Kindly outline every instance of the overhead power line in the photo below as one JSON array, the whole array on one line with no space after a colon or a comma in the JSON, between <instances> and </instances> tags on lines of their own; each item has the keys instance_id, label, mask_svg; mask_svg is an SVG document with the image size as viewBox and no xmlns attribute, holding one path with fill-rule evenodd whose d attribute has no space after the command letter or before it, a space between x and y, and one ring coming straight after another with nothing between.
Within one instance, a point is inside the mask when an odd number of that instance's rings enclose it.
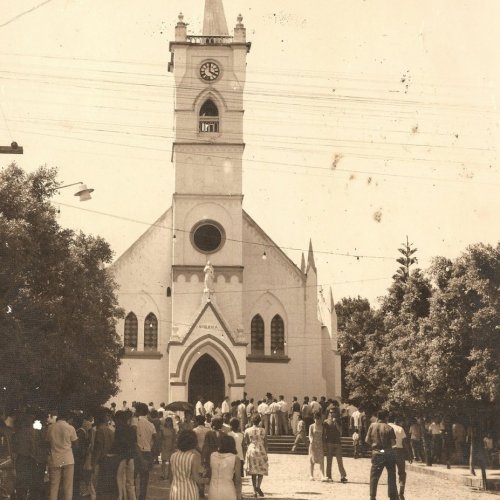
<instances>
[{"instance_id":1,"label":"overhead power line","mask_svg":"<svg viewBox=\"0 0 500 500\"><path fill-rule=\"evenodd\" d=\"M20 18L36 10L52 1L53 0L44 0L44 1L27 10L20 13L10 19L2 24L0 24L0 28L1 28L10 24Z\"/></svg>"}]
</instances>

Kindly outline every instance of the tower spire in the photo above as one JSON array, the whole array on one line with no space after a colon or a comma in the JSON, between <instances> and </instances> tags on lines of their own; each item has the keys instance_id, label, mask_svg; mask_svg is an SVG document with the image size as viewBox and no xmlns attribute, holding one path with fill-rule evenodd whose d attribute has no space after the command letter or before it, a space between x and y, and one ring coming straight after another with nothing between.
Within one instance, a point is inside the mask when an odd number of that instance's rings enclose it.
<instances>
[{"instance_id":1,"label":"tower spire","mask_svg":"<svg viewBox=\"0 0 500 500\"><path fill-rule=\"evenodd\" d=\"M312 268L315 273L317 272L315 264L314 254L312 245L312 241L310 238L309 246L308 257L307 266L307 270L309 270L309 268Z\"/></svg>"},{"instance_id":2,"label":"tower spire","mask_svg":"<svg viewBox=\"0 0 500 500\"><path fill-rule=\"evenodd\" d=\"M202 36L228 36L229 33L223 6L222 0L205 0L205 6L203 28Z\"/></svg>"}]
</instances>

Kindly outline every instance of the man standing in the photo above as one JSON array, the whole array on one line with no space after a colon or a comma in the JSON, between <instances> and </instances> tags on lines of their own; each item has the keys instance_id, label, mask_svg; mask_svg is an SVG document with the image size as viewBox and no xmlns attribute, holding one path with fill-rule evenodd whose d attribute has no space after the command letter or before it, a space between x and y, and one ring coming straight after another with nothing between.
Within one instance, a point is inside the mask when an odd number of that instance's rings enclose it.
<instances>
[{"instance_id":1,"label":"man standing","mask_svg":"<svg viewBox=\"0 0 500 500\"><path fill-rule=\"evenodd\" d=\"M310 404L313 416L315 413L319 413L322 414L322 408L320 404L317 400L317 396L313 396Z\"/></svg>"},{"instance_id":2,"label":"man standing","mask_svg":"<svg viewBox=\"0 0 500 500\"><path fill-rule=\"evenodd\" d=\"M328 415L323 424L323 442L326 448L327 456L327 481L332 482L332 468L333 456L336 457L338 469L341 477L340 480L343 484L347 482L346 472L343 465L341 441L341 428L340 424L336 418L334 410L333 409L328 411Z\"/></svg>"},{"instance_id":3,"label":"man standing","mask_svg":"<svg viewBox=\"0 0 500 500\"><path fill-rule=\"evenodd\" d=\"M205 418L208 414L212 416L214 415L214 404L212 401L208 400L204 403L205 416Z\"/></svg>"},{"instance_id":4,"label":"man standing","mask_svg":"<svg viewBox=\"0 0 500 500\"><path fill-rule=\"evenodd\" d=\"M253 415L257 412L256 411L253 398L251 398L246 406L246 408L247 422L251 422L252 420Z\"/></svg>"},{"instance_id":5,"label":"man standing","mask_svg":"<svg viewBox=\"0 0 500 500\"><path fill-rule=\"evenodd\" d=\"M70 414L66 409L58 411L58 420L49 427L47 433L47 439L50 445L50 454L48 464L49 468L50 488L50 500L57 500L59 489L62 477L63 500L71 500L73 495L74 457L72 447L76 445L78 440L75 429L66 421Z\"/></svg>"},{"instance_id":6,"label":"man standing","mask_svg":"<svg viewBox=\"0 0 500 500\"><path fill-rule=\"evenodd\" d=\"M312 415L313 415L311 407L309 404L309 397L305 395L303 404L301 408L301 415L305 425L306 435L308 435L309 431L309 427L313 422L314 420Z\"/></svg>"},{"instance_id":7,"label":"man standing","mask_svg":"<svg viewBox=\"0 0 500 500\"><path fill-rule=\"evenodd\" d=\"M139 476L140 484L140 492L137 500L146 500L149 477L149 473L153 466L153 460L152 449L156 436L156 430L154 425L147 419L148 411L148 406L144 403L136 403L136 414L137 418L136 422L137 442L142 457L135 472L136 478Z\"/></svg>"},{"instance_id":8,"label":"man standing","mask_svg":"<svg viewBox=\"0 0 500 500\"><path fill-rule=\"evenodd\" d=\"M291 426L293 435L297 435L297 427L299 419L300 413L300 405L296 396L294 396L293 399L291 410Z\"/></svg>"},{"instance_id":9,"label":"man standing","mask_svg":"<svg viewBox=\"0 0 500 500\"><path fill-rule=\"evenodd\" d=\"M371 424L366 435L366 443L371 447L372 453L372 462L370 474L370 500L376 500L376 495L378 482L385 466L387 470L388 478L388 495L391 500L398 500L398 496L396 482L395 459L392 448L396 442L395 432L387 423L388 411L380 410L377 415L377 422Z\"/></svg>"},{"instance_id":10,"label":"man standing","mask_svg":"<svg viewBox=\"0 0 500 500\"><path fill-rule=\"evenodd\" d=\"M398 474L399 484L399 500L404 500L405 483L406 479L405 463L407 454L407 452L410 457L409 453L406 434L401 424L401 420L393 415L389 415L389 424L394 430L396 438L396 442L393 448L395 455L396 466Z\"/></svg>"},{"instance_id":11,"label":"man standing","mask_svg":"<svg viewBox=\"0 0 500 500\"><path fill-rule=\"evenodd\" d=\"M279 414L279 406L276 399L272 399L274 400L269 404L270 418L270 434L273 435L277 435L279 434L278 430Z\"/></svg>"},{"instance_id":12,"label":"man standing","mask_svg":"<svg viewBox=\"0 0 500 500\"><path fill-rule=\"evenodd\" d=\"M195 416L202 415L200 416L205 416L204 400L202 396L198 396L198 400L195 407Z\"/></svg>"},{"instance_id":13,"label":"man standing","mask_svg":"<svg viewBox=\"0 0 500 500\"><path fill-rule=\"evenodd\" d=\"M229 403L229 398L230 397L226 396L223 401L221 407L221 411L222 415L227 414L225 413L230 413L231 411Z\"/></svg>"},{"instance_id":14,"label":"man standing","mask_svg":"<svg viewBox=\"0 0 500 500\"><path fill-rule=\"evenodd\" d=\"M278 404L279 406L280 413L279 413L278 432L281 435L288 435L289 431L288 421L289 411L289 406L285 399L283 395L280 395Z\"/></svg>"},{"instance_id":15,"label":"man standing","mask_svg":"<svg viewBox=\"0 0 500 500\"><path fill-rule=\"evenodd\" d=\"M246 428L247 420L246 407L245 402L241 399L237 408L237 417L240 423L240 429L243 434Z\"/></svg>"},{"instance_id":16,"label":"man standing","mask_svg":"<svg viewBox=\"0 0 500 500\"><path fill-rule=\"evenodd\" d=\"M270 418L270 411L269 406L266 401L265 398L258 406L257 410L260 415L262 420L262 424L265 430L265 434L267 435L269 434Z\"/></svg>"},{"instance_id":17,"label":"man standing","mask_svg":"<svg viewBox=\"0 0 500 500\"><path fill-rule=\"evenodd\" d=\"M422 427L421 422L419 417L415 418L417 419L413 419L409 429L411 446L412 452L413 460L423 462L425 462L422 447Z\"/></svg>"}]
</instances>

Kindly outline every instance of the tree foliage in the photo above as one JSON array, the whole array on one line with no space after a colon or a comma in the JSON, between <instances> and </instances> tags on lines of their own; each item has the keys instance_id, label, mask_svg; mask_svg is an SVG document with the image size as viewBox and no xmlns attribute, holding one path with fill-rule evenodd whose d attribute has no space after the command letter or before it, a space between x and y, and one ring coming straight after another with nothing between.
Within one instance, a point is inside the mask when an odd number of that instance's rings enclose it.
<instances>
[{"instance_id":1,"label":"tree foliage","mask_svg":"<svg viewBox=\"0 0 500 500\"><path fill-rule=\"evenodd\" d=\"M14 164L0 171L0 329L2 340L0 355L0 402L10 406L39 405L48 407L64 403L80 408L101 404L117 392L117 375L119 363L120 344L115 330L116 320L121 314L114 294L115 284L104 267L112 258L110 247L102 238L75 232L59 227L51 198L58 188L55 169L40 167L36 172L28 174Z\"/></svg>"},{"instance_id":2,"label":"tree foliage","mask_svg":"<svg viewBox=\"0 0 500 500\"><path fill-rule=\"evenodd\" d=\"M430 269L425 272L412 267L416 262L415 253L407 241L407 246L399 251L405 255L404 270L396 274L386 296L382 297L380 310L369 313L375 320L369 319L365 299L343 299L338 307L340 337L348 347L354 338L356 351L341 353L349 357L346 369L346 379L350 393L360 400L375 402L374 406L420 409L453 409L492 404L497 400L500 386L500 244L495 248L490 245L479 244L471 246L455 261L441 257L435 258ZM357 308L346 308L345 304L355 304ZM378 325L371 331L369 325ZM347 317L340 318L339 311Z\"/></svg>"}]
</instances>

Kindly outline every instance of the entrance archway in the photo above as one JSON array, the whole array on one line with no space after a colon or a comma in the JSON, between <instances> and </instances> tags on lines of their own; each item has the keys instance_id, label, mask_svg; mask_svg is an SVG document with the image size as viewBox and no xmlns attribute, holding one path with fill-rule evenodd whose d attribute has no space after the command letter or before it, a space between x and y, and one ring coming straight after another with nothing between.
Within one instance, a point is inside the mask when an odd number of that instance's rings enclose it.
<instances>
[{"instance_id":1,"label":"entrance archway","mask_svg":"<svg viewBox=\"0 0 500 500\"><path fill-rule=\"evenodd\" d=\"M206 400L210 400L216 405L220 405L225 396L225 381L223 371L217 362L209 354L203 354L193 366L189 375L188 384L188 398L190 403L196 403L197 399L200 395Z\"/></svg>"}]
</instances>

